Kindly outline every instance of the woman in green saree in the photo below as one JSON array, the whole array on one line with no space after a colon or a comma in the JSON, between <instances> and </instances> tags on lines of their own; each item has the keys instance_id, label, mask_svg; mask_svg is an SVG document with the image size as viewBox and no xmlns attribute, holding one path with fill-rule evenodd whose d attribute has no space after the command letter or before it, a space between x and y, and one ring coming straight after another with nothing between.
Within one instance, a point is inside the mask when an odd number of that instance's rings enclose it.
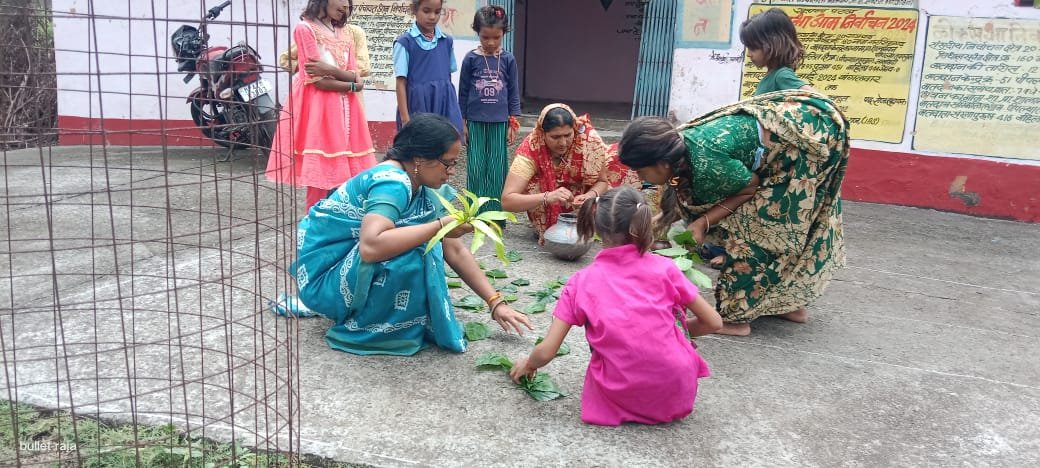
<instances>
[{"instance_id":1,"label":"woman in green saree","mask_svg":"<svg viewBox=\"0 0 1040 468\"><path fill-rule=\"evenodd\" d=\"M715 289L716 306L726 323L719 334L749 335L751 320L770 314L801 323L809 318L804 306L821 296L834 271L845 265L840 188L845 172L849 148L848 121L826 96L810 91L792 90L753 97L698 117L676 129L666 120L650 116L633 121L624 131L618 152L622 163L636 170L645 181L666 186L657 227L664 229L682 218L699 244L706 240L725 247L726 257Z\"/></svg>"}]
</instances>

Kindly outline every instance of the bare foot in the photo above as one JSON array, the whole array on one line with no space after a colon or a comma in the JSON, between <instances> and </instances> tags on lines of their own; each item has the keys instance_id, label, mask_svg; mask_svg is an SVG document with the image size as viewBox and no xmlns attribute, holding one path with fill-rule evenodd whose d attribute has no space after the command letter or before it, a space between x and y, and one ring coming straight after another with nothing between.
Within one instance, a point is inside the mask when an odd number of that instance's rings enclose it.
<instances>
[{"instance_id":1,"label":"bare foot","mask_svg":"<svg viewBox=\"0 0 1040 468\"><path fill-rule=\"evenodd\" d=\"M749 323L734 323L724 322L723 327L715 334L735 336L748 336L751 331Z\"/></svg>"},{"instance_id":2,"label":"bare foot","mask_svg":"<svg viewBox=\"0 0 1040 468\"><path fill-rule=\"evenodd\" d=\"M806 323L808 319L808 313L804 307L791 312L784 314L777 315L779 316L777 317L787 320L798 323Z\"/></svg>"}]
</instances>

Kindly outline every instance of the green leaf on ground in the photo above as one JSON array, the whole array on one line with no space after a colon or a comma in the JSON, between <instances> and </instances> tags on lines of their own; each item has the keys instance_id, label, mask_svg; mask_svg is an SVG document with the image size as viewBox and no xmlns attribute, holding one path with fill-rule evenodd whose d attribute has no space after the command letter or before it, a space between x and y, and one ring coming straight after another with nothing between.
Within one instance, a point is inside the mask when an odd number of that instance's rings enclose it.
<instances>
[{"instance_id":1,"label":"green leaf on ground","mask_svg":"<svg viewBox=\"0 0 1040 468\"><path fill-rule=\"evenodd\" d=\"M546 304L543 300L540 300L527 304L522 311L523 313L527 314L531 314L542 313L546 311Z\"/></svg>"},{"instance_id":2,"label":"green leaf on ground","mask_svg":"<svg viewBox=\"0 0 1040 468\"><path fill-rule=\"evenodd\" d=\"M455 271L451 270L446 270L445 275L450 278L459 278L459 276Z\"/></svg>"},{"instance_id":3,"label":"green leaf on ground","mask_svg":"<svg viewBox=\"0 0 1040 468\"><path fill-rule=\"evenodd\" d=\"M499 269L494 269L485 272L485 275L491 278L496 278L500 279L508 277L507 273L503 270Z\"/></svg>"},{"instance_id":4,"label":"green leaf on ground","mask_svg":"<svg viewBox=\"0 0 1040 468\"><path fill-rule=\"evenodd\" d=\"M472 310L478 310L483 309L485 305L483 300L481 300L478 296L474 295L468 295L454 302L455 306L463 309Z\"/></svg>"},{"instance_id":5,"label":"green leaf on ground","mask_svg":"<svg viewBox=\"0 0 1040 468\"><path fill-rule=\"evenodd\" d=\"M509 371L513 366L513 362L505 355L501 353L491 352L478 357L476 361L476 367L483 370L502 370Z\"/></svg>"},{"instance_id":6,"label":"green leaf on ground","mask_svg":"<svg viewBox=\"0 0 1040 468\"><path fill-rule=\"evenodd\" d=\"M485 339L488 337L490 333L488 328L484 323L478 322L470 322L465 324L464 329L464 333L467 340L472 341L477 341Z\"/></svg>"},{"instance_id":7,"label":"green leaf on ground","mask_svg":"<svg viewBox=\"0 0 1040 468\"><path fill-rule=\"evenodd\" d=\"M565 285L569 277L561 276L545 284L545 287L549 289L558 289Z\"/></svg>"},{"instance_id":8,"label":"green leaf on ground","mask_svg":"<svg viewBox=\"0 0 1040 468\"><path fill-rule=\"evenodd\" d=\"M538 372L533 379L526 376L521 377L519 387L523 389L528 395L538 401L550 401L567 395L566 393L553 382L547 373L542 372Z\"/></svg>"},{"instance_id":9,"label":"green leaf on ground","mask_svg":"<svg viewBox=\"0 0 1040 468\"><path fill-rule=\"evenodd\" d=\"M502 299L507 303L512 303L518 300L518 295L514 293L504 293Z\"/></svg>"},{"instance_id":10,"label":"green leaf on ground","mask_svg":"<svg viewBox=\"0 0 1040 468\"><path fill-rule=\"evenodd\" d=\"M512 284L516 286L527 286L531 284L529 280L524 278L518 278L511 281L511 285Z\"/></svg>"},{"instance_id":11,"label":"green leaf on ground","mask_svg":"<svg viewBox=\"0 0 1040 468\"><path fill-rule=\"evenodd\" d=\"M677 267L682 271L686 271L693 267L694 263L691 259L684 257L677 257L673 259Z\"/></svg>"},{"instance_id":12,"label":"green leaf on ground","mask_svg":"<svg viewBox=\"0 0 1040 468\"><path fill-rule=\"evenodd\" d=\"M519 252L514 250L511 250L506 252L506 258L511 262L517 262L523 260L522 256Z\"/></svg>"},{"instance_id":13,"label":"green leaf on ground","mask_svg":"<svg viewBox=\"0 0 1040 468\"><path fill-rule=\"evenodd\" d=\"M462 281L460 280L448 280L447 283L447 287L450 289L457 289L462 287Z\"/></svg>"},{"instance_id":14,"label":"green leaf on ground","mask_svg":"<svg viewBox=\"0 0 1040 468\"><path fill-rule=\"evenodd\" d=\"M503 292L516 293L518 292L518 288L514 285L511 283L500 287L499 290Z\"/></svg>"}]
</instances>

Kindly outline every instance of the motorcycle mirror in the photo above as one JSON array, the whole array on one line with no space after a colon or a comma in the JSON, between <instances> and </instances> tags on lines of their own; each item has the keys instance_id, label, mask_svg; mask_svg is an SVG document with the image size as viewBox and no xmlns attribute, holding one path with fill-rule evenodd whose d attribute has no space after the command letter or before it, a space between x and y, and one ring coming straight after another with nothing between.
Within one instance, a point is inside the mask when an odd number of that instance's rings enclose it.
<instances>
[{"instance_id":1,"label":"motorcycle mirror","mask_svg":"<svg viewBox=\"0 0 1040 468\"><path fill-rule=\"evenodd\" d=\"M214 7L208 10L207 19L215 19L221 12L225 8L231 4L231 0L227 0L221 4Z\"/></svg>"}]
</instances>

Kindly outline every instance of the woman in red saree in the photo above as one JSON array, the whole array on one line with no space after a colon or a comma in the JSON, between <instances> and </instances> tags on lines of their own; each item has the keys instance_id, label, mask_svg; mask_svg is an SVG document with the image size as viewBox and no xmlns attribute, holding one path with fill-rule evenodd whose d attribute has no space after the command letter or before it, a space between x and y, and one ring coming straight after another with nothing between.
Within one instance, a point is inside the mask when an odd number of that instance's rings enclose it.
<instances>
[{"instance_id":1,"label":"woman in red saree","mask_svg":"<svg viewBox=\"0 0 1040 468\"><path fill-rule=\"evenodd\" d=\"M610 188L627 183L638 189L640 185L637 174L621 164L617 156L616 145L607 146L593 127L587 115L578 116L566 104L556 103L546 106L542 111L534 130L523 140L511 165L503 188L502 205L504 210L516 212L526 211L541 244L545 231L556 223L559 214L569 212L578 207L589 197L597 197Z\"/></svg>"}]
</instances>

